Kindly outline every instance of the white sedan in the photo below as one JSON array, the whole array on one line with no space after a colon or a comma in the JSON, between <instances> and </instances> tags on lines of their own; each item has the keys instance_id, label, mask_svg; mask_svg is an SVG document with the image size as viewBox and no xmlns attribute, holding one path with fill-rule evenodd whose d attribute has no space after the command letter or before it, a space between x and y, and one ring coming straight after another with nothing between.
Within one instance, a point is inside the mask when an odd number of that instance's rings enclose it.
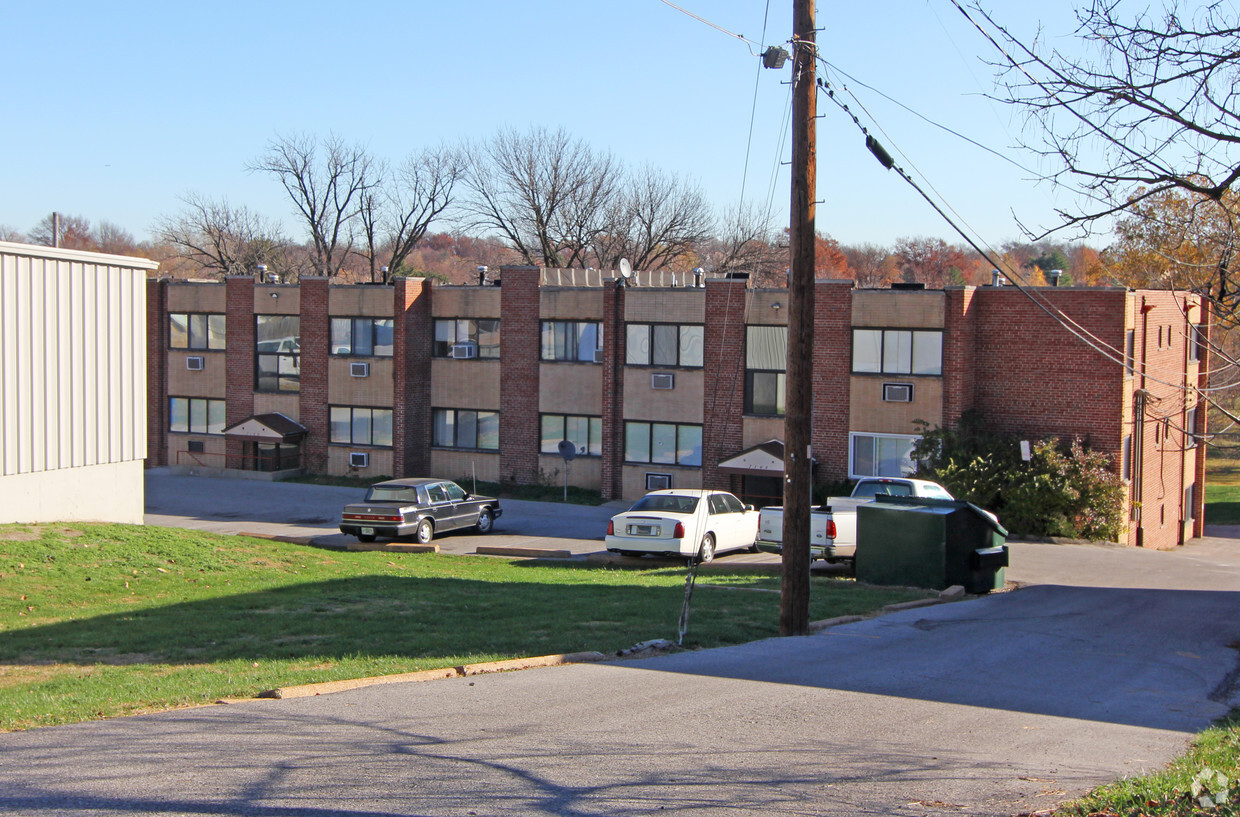
<instances>
[{"instance_id":1,"label":"white sedan","mask_svg":"<svg viewBox=\"0 0 1240 817\"><path fill-rule=\"evenodd\" d=\"M649 493L632 506L629 511L614 516L609 523L605 540L607 551L634 556L649 554L673 555L695 558L702 562L710 562L718 552L753 549L758 531L759 513L728 492L698 489L669 489Z\"/></svg>"}]
</instances>

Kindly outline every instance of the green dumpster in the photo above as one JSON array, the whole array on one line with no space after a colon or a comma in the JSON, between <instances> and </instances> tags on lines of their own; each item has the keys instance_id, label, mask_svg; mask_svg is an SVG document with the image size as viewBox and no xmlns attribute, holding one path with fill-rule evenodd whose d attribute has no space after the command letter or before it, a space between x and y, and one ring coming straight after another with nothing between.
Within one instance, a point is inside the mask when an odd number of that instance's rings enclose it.
<instances>
[{"instance_id":1,"label":"green dumpster","mask_svg":"<svg viewBox=\"0 0 1240 817\"><path fill-rule=\"evenodd\" d=\"M881 497L878 501L859 505L857 511L857 542L855 566L857 580L873 584L913 586L940 590L960 584L970 594L982 594L1004 586L1008 554L1006 543L1007 532L992 515L967 502L913 497Z\"/></svg>"}]
</instances>

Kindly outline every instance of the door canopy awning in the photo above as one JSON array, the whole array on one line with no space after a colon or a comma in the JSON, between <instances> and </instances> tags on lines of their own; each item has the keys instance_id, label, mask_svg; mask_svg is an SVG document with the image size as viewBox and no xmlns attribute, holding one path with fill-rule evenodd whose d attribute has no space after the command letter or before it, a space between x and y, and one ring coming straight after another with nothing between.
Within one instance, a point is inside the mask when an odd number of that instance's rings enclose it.
<instances>
[{"instance_id":1,"label":"door canopy awning","mask_svg":"<svg viewBox=\"0 0 1240 817\"><path fill-rule=\"evenodd\" d=\"M251 441L279 443L290 443L299 441L306 435L307 429L295 421L278 412L251 416L245 420L225 428L223 433L226 437Z\"/></svg>"},{"instance_id":2,"label":"door canopy awning","mask_svg":"<svg viewBox=\"0 0 1240 817\"><path fill-rule=\"evenodd\" d=\"M772 439L738 453L718 464L720 470L731 473L755 476L781 476L784 472L784 442Z\"/></svg>"}]
</instances>

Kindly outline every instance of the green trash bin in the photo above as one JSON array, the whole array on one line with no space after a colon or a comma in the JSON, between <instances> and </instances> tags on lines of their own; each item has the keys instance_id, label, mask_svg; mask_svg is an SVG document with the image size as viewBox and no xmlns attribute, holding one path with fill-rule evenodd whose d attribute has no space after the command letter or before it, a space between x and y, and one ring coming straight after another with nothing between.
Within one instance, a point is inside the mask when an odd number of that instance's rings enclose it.
<instances>
[{"instance_id":1,"label":"green trash bin","mask_svg":"<svg viewBox=\"0 0 1240 817\"><path fill-rule=\"evenodd\" d=\"M1008 554L1006 543L1007 530L982 509L963 501L910 497L883 496L874 502L859 505L857 509L857 543L855 565L857 579L871 584L911 586L942 590L960 584L970 594L982 594L1004 586Z\"/></svg>"}]
</instances>

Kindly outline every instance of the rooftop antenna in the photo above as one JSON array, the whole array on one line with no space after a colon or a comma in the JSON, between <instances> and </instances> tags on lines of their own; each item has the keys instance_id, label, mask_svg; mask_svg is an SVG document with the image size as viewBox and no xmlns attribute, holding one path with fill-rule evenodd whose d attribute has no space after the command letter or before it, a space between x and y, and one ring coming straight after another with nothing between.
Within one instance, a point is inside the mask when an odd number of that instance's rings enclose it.
<instances>
[{"instance_id":1,"label":"rooftop antenna","mask_svg":"<svg viewBox=\"0 0 1240 817\"><path fill-rule=\"evenodd\" d=\"M624 283L620 285L627 285L633 274L632 266L628 259L622 258L619 262L619 270Z\"/></svg>"}]
</instances>

